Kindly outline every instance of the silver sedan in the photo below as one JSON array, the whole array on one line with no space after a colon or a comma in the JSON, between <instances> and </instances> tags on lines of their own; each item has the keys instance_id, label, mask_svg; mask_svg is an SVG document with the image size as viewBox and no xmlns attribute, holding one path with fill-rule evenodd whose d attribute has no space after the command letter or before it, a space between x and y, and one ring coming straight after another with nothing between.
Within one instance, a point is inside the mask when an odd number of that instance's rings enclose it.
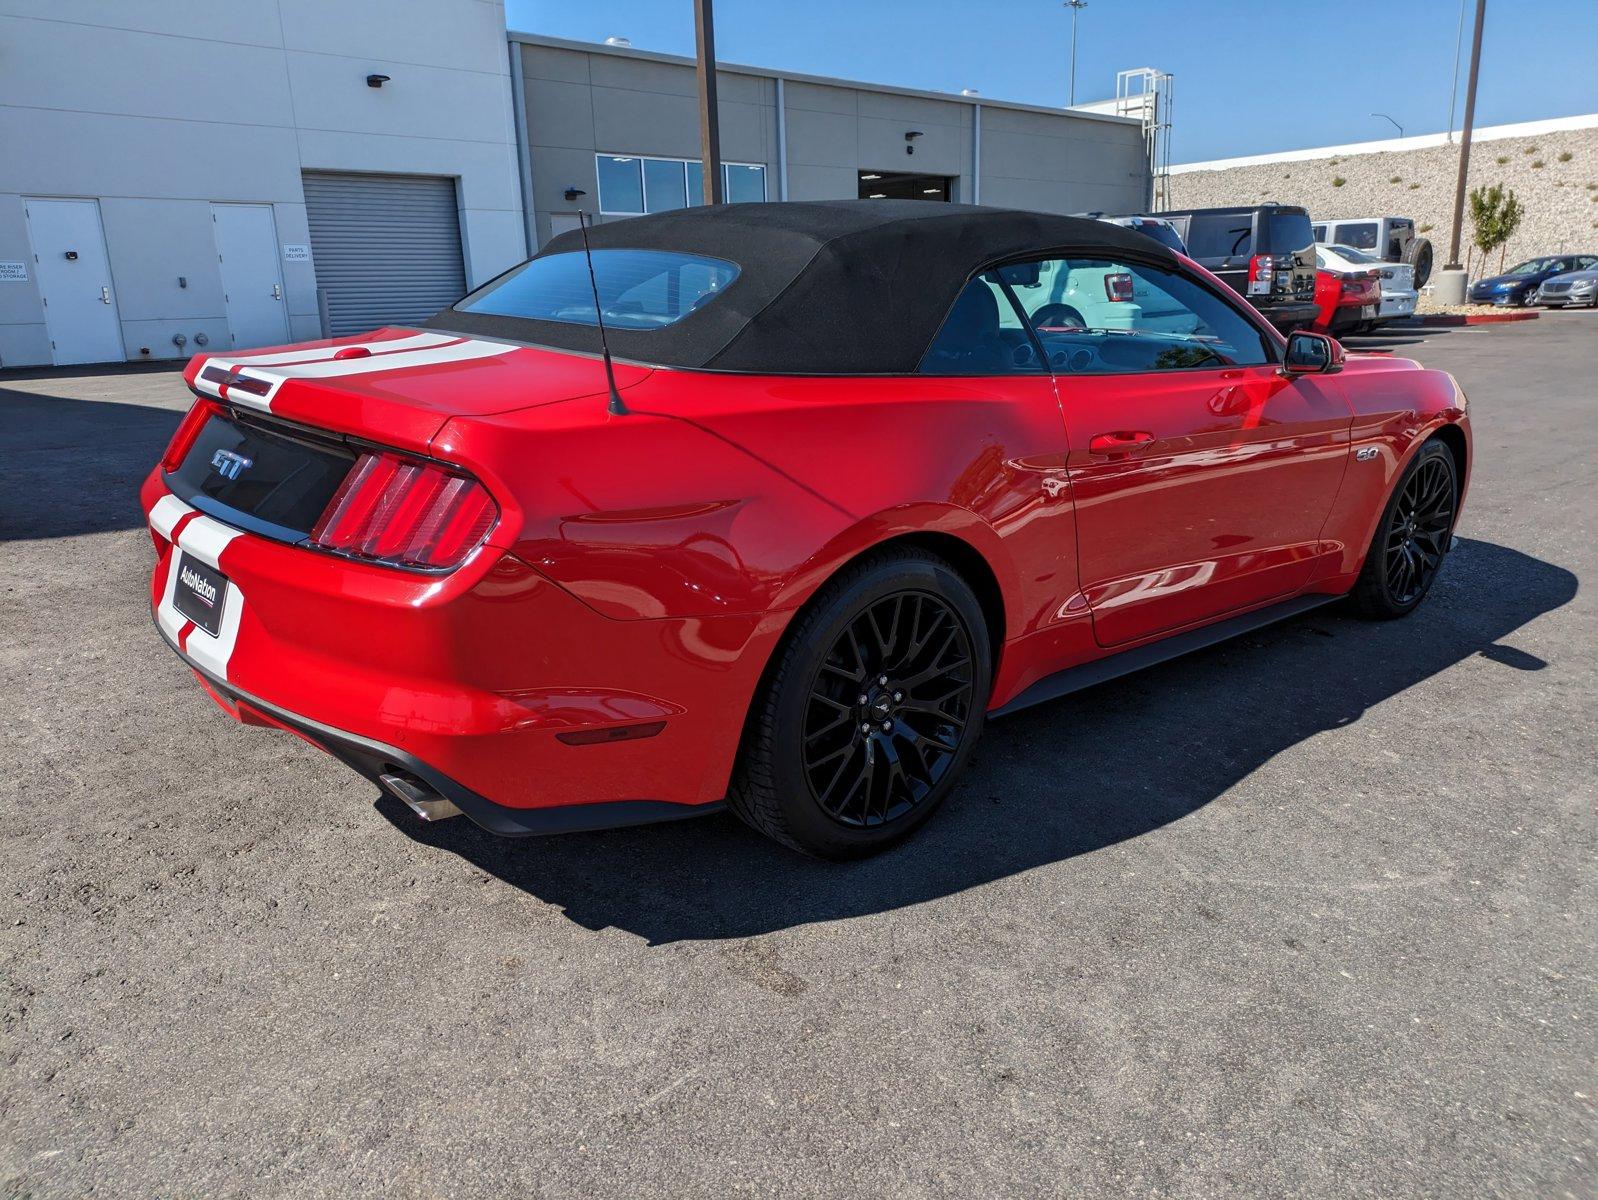
<instances>
[{"instance_id":1,"label":"silver sedan","mask_svg":"<svg viewBox=\"0 0 1598 1200\"><path fill-rule=\"evenodd\" d=\"M1554 307L1577 306L1598 306L1598 267L1591 267L1550 277L1540 285L1534 302L1539 305Z\"/></svg>"}]
</instances>

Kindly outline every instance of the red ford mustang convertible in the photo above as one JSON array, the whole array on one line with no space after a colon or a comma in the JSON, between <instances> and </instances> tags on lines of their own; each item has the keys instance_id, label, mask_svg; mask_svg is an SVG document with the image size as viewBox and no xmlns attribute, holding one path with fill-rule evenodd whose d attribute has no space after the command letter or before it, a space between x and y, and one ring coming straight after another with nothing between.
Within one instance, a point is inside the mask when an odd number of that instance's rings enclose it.
<instances>
[{"instance_id":1,"label":"red ford mustang convertible","mask_svg":"<svg viewBox=\"0 0 1598 1200\"><path fill-rule=\"evenodd\" d=\"M987 719L1344 597L1370 617L1401 617L1422 602L1448 550L1468 478L1471 446L1465 398L1450 376L1399 359L1351 356L1316 333L1282 338L1206 271L1139 233L1101 222L984 208L870 201L699 208L620 222L569 234L420 327L192 361L185 378L199 398L141 492L158 557L150 594L157 628L223 708L243 722L285 728L327 750L431 819L460 813L502 835L590 829L732 810L777 841L820 856L862 856L916 829L954 788Z\"/></svg>"}]
</instances>

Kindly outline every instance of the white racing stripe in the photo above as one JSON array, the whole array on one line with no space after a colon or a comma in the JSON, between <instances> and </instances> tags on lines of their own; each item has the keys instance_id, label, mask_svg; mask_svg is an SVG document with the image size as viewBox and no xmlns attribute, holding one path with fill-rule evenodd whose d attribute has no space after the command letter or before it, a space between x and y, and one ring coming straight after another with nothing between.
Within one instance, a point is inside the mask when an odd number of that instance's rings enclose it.
<instances>
[{"instance_id":1,"label":"white racing stripe","mask_svg":"<svg viewBox=\"0 0 1598 1200\"><path fill-rule=\"evenodd\" d=\"M230 370L237 366L264 366L331 359L339 351L355 347L365 348L375 354L420 349L459 340L460 334L425 332L399 338L340 343L333 345L254 354L248 352L207 358L205 365L216 365Z\"/></svg>"},{"instance_id":2,"label":"white racing stripe","mask_svg":"<svg viewBox=\"0 0 1598 1200\"><path fill-rule=\"evenodd\" d=\"M202 377L209 367L231 372L242 368L267 367L290 364L331 361L338 352L354 348L367 349L373 358L395 353L420 350L460 342L461 334L422 332L399 338L359 341L257 354L239 353L207 357L201 364L196 376L196 388L209 395L222 398L217 384ZM261 398L245 395L229 397L262 407Z\"/></svg>"},{"instance_id":3,"label":"white racing stripe","mask_svg":"<svg viewBox=\"0 0 1598 1200\"><path fill-rule=\"evenodd\" d=\"M232 529L202 514L188 522L180 533L175 551L171 553L163 596L157 607L157 620L162 630L177 645L181 628L190 622L175 606L174 597L180 572L181 550L218 571L221 553L242 531ZM195 625L181 651L197 665L225 681L228 677L228 666L236 644L245 598L237 583L230 579L217 636ZM151 513L151 525L156 527L156 517L163 504L159 501ZM195 511L169 495L162 500L170 499L187 511ZM170 536L170 524L165 535Z\"/></svg>"},{"instance_id":4,"label":"white racing stripe","mask_svg":"<svg viewBox=\"0 0 1598 1200\"><path fill-rule=\"evenodd\" d=\"M500 356L517 349L511 345L453 337L413 348L342 359L327 356L279 364L272 370L249 360L237 364L237 376L268 384L266 395L257 396L236 387L229 390L227 401L270 411L272 401L283 384L293 379L325 379L357 376ZM197 384L204 392L221 397L217 385L200 377L209 365L227 366L222 360L209 360L197 377ZM371 344L375 347L399 346L399 342Z\"/></svg>"},{"instance_id":5,"label":"white racing stripe","mask_svg":"<svg viewBox=\"0 0 1598 1200\"><path fill-rule=\"evenodd\" d=\"M149 522L154 530L167 540L171 540L173 529L180 520L194 509L171 493L161 497L152 508L149 515Z\"/></svg>"}]
</instances>

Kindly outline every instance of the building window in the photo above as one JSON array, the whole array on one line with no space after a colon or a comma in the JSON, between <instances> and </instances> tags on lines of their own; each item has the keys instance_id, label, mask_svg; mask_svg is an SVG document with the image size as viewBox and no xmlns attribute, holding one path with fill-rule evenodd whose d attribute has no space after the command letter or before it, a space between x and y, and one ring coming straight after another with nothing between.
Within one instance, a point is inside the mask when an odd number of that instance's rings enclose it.
<instances>
[{"instance_id":1,"label":"building window","mask_svg":"<svg viewBox=\"0 0 1598 1200\"><path fill-rule=\"evenodd\" d=\"M598 156L597 167L601 211L622 213L641 213L645 211L640 159L630 157Z\"/></svg>"},{"instance_id":2,"label":"building window","mask_svg":"<svg viewBox=\"0 0 1598 1200\"><path fill-rule=\"evenodd\" d=\"M596 155L600 213L608 215L633 215L666 211L704 203L702 164L697 160L636 156ZM759 202L766 200L765 165L723 162L723 192L729 203Z\"/></svg>"},{"instance_id":3,"label":"building window","mask_svg":"<svg viewBox=\"0 0 1598 1200\"><path fill-rule=\"evenodd\" d=\"M675 160L645 159L643 167L648 212L666 211L686 207L688 202L683 165Z\"/></svg>"},{"instance_id":4,"label":"building window","mask_svg":"<svg viewBox=\"0 0 1598 1200\"><path fill-rule=\"evenodd\" d=\"M765 167L757 165L724 164L724 192L728 203L757 202L765 201Z\"/></svg>"}]
</instances>

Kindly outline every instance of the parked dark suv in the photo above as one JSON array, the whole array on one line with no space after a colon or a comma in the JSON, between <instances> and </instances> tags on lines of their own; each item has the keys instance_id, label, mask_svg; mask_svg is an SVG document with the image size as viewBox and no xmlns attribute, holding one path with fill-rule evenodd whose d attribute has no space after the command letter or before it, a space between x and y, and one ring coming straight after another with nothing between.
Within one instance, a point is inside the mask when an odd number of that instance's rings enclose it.
<instances>
[{"instance_id":1,"label":"parked dark suv","mask_svg":"<svg viewBox=\"0 0 1598 1200\"><path fill-rule=\"evenodd\" d=\"M1252 303L1274 325L1283 331L1311 325L1316 319L1314 237L1308 212L1300 206L1268 205L1171 211L1152 214L1172 222L1186 244L1188 255L1208 269Z\"/></svg>"}]
</instances>

